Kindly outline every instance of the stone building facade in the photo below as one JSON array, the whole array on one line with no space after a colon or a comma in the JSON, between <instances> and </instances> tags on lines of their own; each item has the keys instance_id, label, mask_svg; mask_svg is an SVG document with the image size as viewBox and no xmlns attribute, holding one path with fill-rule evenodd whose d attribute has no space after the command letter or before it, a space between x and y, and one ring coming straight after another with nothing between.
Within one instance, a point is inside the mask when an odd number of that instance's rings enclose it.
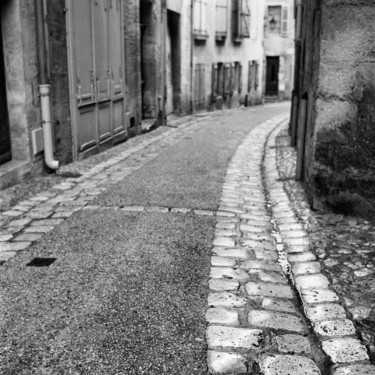
<instances>
[{"instance_id":1,"label":"stone building facade","mask_svg":"<svg viewBox=\"0 0 375 375\"><path fill-rule=\"evenodd\" d=\"M264 44L265 62L264 89L266 100L290 100L292 95L294 68L294 0L266 0L266 4L264 28Z\"/></svg>"},{"instance_id":2,"label":"stone building facade","mask_svg":"<svg viewBox=\"0 0 375 375\"><path fill-rule=\"evenodd\" d=\"M263 74L263 32L264 0L253 1L247 0L237 0L233 1L221 0L212 1L194 0L194 10L192 23L193 67L193 104L196 111L203 109L232 108L242 104L248 105L261 103L263 96L262 78Z\"/></svg>"},{"instance_id":3,"label":"stone building facade","mask_svg":"<svg viewBox=\"0 0 375 375\"><path fill-rule=\"evenodd\" d=\"M296 15L299 19L296 23L296 70L291 127L292 138L297 145L298 153L297 178L304 179L309 199L313 206L318 207L323 203L345 213L373 216L375 176L374 170L375 150L375 112L374 108L375 98L375 25L373 21L375 16L375 5L374 1L324 0L309 2L296 0Z\"/></svg>"},{"instance_id":4,"label":"stone building facade","mask_svg":"<svg viewBox=\"0 0 375 375\"><path fill-rule=\"evenodd\" d=\"M102 151L141 132L143 121L155 126L166 123L170 114L184 115L201 110L210 110L262 103L263 93L264 56L262 43L265 0L252 1L248 0L70 0L4 0L0 6L1 17L0 80L1 99L0 110L0 190L29 176L40 173Z\"/></svg>"}]
</instances>

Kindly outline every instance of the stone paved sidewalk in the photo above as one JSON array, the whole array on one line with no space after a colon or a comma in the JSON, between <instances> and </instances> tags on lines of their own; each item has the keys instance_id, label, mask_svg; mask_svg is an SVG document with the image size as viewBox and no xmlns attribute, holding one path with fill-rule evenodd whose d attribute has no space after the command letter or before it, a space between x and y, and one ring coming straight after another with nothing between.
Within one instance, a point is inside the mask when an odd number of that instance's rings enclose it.
<instances>
[{"instance_id":1,"label":"stone paved sidewalk","mask_svg":"<svg viewBox=\"0 0 375 375\"><path fill-rule=\"evenodd\" d=\"M375 367L370 364L367 349L356 335L355 327L342 306L327 277L322 274L319 260L310 247L306 224L311 216L308 206L300 193L297 212L286 191L276 164L276 136L286 125L285 119L274 118L253 130L246 138L235 154L229 166L218 212L210 278L210 294L208 298L207 323L208 364L211 374L247 374L260 373L268 375L332 374L336 375L353 374L375 374Z\"/></svg>"}]
</instances>

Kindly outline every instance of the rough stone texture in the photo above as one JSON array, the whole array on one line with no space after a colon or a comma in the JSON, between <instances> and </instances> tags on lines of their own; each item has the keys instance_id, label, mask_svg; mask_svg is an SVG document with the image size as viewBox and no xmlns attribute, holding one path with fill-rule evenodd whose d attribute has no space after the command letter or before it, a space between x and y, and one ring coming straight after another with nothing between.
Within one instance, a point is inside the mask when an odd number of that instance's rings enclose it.
<instances>
[{"instance_id":1,"label":"rough stone texture","mask_svg":"<svg viewBox=\"0 0 375 375\"><path fill-rule=\"evenodd\" d=\"M306 274L316 274L321 272L321 266L319 262L308 262L304 263L295 263L292 268L293 274L296 276Z\"/></svg>"},{"instance_id":2,"label":"rough stone texture","mask_svg":"<svg viewBox=\"0 0 375 375\"><path fill-rule=\"evenodd\" d=\"M340 336L355 335L356 333L354 325L350 320L344 319L346 320L337 320L325 321L319 322L314 324L314 329L316 333L322 336L330 336L328 337Z\"/></svg>"},{"instance_id":3,"label":"rough stone texture","mask_svg":"<svg viewBox=\"0 0 375 375\"><path fill-rule=\"evenodd\" d=\"M10 252L24 250L28 248L31 244L31 242L0 242L0 252L5 252L3 251Z\"/></svg>"},{"instance_id":4,"label":"rough stone texture","mask_svg":"<svg viewBox=\"0 0 375 375\"><path fill-rule=\"evenodd\" d=\"M276 312L260 310L251 310L248 315L248 320L251 325L261 327L269 328L279 330L286 330L300 333L304 332L304 328L301 319L295 316L288 314L280 312Z\"/></svg>"},{"instance_id":5,"label":"rough stone texture","mask_svg":"<svg viewBox=\"0 0 375 375\"><path fill-rule=\"evenodd\" d=\"M332 339L322 342L322 348L325 353L329 356L334 363L342 363L369 360L366 349L359 340L351 338L339 338L337 339Z\"/></svg>"},{"instance_id":6,"label":"rough stone texture","mask_svg":"<svg viewBox=\"0 0 375 375\"><path fill-rule=\"evenodd\" d=\"M219 292L215 293L210 293L208 297L208 305L211 306L219 306L232 308L237 307L243 307L246 305L247 301L248 300L244 297L235 295L231 293L225 292Z\"/></svg>"},{"instance_id":7,"label":"rough stone texture","mask_svg":"<svg viewBox=\"0 0 375 375\"><path fill-rule=\"evenodd\" d=\"M346 319L346 313L344 308L340 304L324 303L326 304L317 305L309 307L305 307L305 313L308 319L314 322L319 321L329 320L336 319Z\"/></svg>"},{"instance_id":8,"label":"rough stone texture","mask_svg":"<svg viewBox=\"0 0 375 375\"><path fill-rule=\"evenodd\" d=\"M310 359L305 357L300 356L284 355L276 355L272 356L265 357L260 366L263 371L264 375L321 375L320 371L316 364Z\"/></svg>"},{"instance_id":9,"label":"rough stone texture","mask_svg":"<svg viewBox=\"0 0 375 375\"><path fill-rule=\"evenodd\" d=\"M235 248L229 248L229 249L221 247L216 247L212 250L214 254L215 254L222 257L229 257L238 259L245 260L249 258L249 253L247 249Z\"/></svg>"},{"instance_id":10,"label":"rough stone texture","mask_svg":"<svg viewBox=\"0 0 375 375\"><path fill-rule=\"evenodd\" d=\"M273 262L268 261L252 260L248 260L241 263L240 267L246 269L250 270L254 269L258 269L270 271L282 271L282 268L280 264Z\"/></svg>"},{"instance_id":11,"label":"rough stone texture","mask_svg":"<svg viewBox=\"0 0 375 375\"><path fill-rule=\"evenodd\" d=\"M293 263L304 262L315 261L316 259L316 255L311 252L304 252L302 253L292 254L288 255L288 258L289 262Z\"/></svg>"},{"instance_id":12,"label":"rough stone texture","mask_svg":"<svg viewBox=\"0 0 375 375\"><path fill-rule=\"evenodd\" d=\"M338 368L334 371L333 375L371 375L375 374L375 366L371 365L366 365L358 364L360 365L347 366Z\"/></svg>"},{"instance_id":13,"label":"rough stone texture","mask_svg":"<svg viewBox=\"0 0 375 375\"><path fill-rule=\"evenodd\" d=\"M206 313L206 319L208 323L213 324L232 326L239 326L240 324L239 319L238 312L233 310L229 310L224 308L209 308Z\"/></svg>"},{"instance_id":14,"label":"rough stone texture","mask_svg":"<svg viewBox=\"0 0 375 375\"><path fill-rule=\"evenodd\" d=\"M249 296L264 296L268 297L289 298L293 298L293 293L292 288L288 285L281 285L265 283L258 283L250 282L246 284L246 291Z\"/></svg>"},{"instance_id":15,"label":"rough stone texture","mask_svg":"<svg viewBox=\"0 0 375 375\"><path fill-rule=\"evenodd\" d=\"M339 300L339 299L336 293L330 290L326 289L303 289L301 292L301 296L304 302L310 304L328 302L335 302Z\"/></svg>"},{"instance_id":16,"label":"rough stone texture","mask_svg":"<svg viewBox=\"0 0 375 375\"><path fill-rule=\"evenodd\" d=\"M329 279L328 281L327 277L322 274L314 274L312 275L305 275L297 276L295 279L296 284L298 289L324 288L325 290L330 284Z\"/></svg>"},{"instance_id":17,"label":"rough stone texture","mask_svg":"<svg viewBox=\"0 0 375 375\"><path fill-rule=\"evenodd\" d=\"M262 302L262 308L267 310L283 312L292 313L297 313L296 309L294 305L291 301L275 298L264 298Z\"/></svg>"},{"instance_id":18,"label":"rough stone texture","mask_svg":"<svg viewBox=\"0 0 375 375\"><path fill-rule=\"evenodd\" d=\"M224 257L214 256L211 259L211 264L212 266L221 267L234 267L236 264L236 260Z\"/></svg>"},{"instance_id":19,"label":"rough stone texture","mask_svg":"<svg viewBox=\"0 0 375 375\"><path fill-rule=\"evenodd\" d=\"M240 354L221 352L209 350L207 356L208 366L211 374L247 374L246 358Z\"/></svg>"},{"instance_id":20,"label":"rough stone texture","mask_svg":"<svg viewBox=\"0 0 375 375\"><path fill-rule=\"evenodd\" d=\"M239 283L235 281L219 279L210 279L209 282L209 286L211 290L218 291L236 291L239 287Z\"/></svg>"},{"instance_id":21,"label":"rough stone texture","mask_svg":"<svg viewBox=\"0 0 375 375\"><path fill-rule=\"evenodd\" d=\"M207 344L210 349L220 348L235 349L255 349L259 347L262 335L262 331L257 329L234 328L230 327L220 326L209 326L207 330Z\"/></svg>"},{"instance_id":22,"label":"rough stone texture","mask_svg":"<svg viewBox=\"0 0 375 375\"><path fill-rule=\"evenodd\" d=\"M216 237L213 244L216 246L229 247L234 247L235 245L235 241L232 239L225 237Z\"/></svg>"},{"instance_id":23,"label":"rough stone texture","mask_svg":"<svg viewBox=\"0 0 375 375\"><path fill-rule=\"evenodd\" d=\"M306 337L294 334L286 334L279 336L275 337L274 339L277 345L278 350L282 353L297 354L311 354L311 346L308 339Z\"/></svg>"},{"instance_id":24,"label":"rough stone texture","mask_svg":"<svg viewBox=\"0 0 375 375\"><path fill-rule=\"evenodd\" d=\"M242 282L248 281L250 277L248 273L243 270L224 267L212 267L211 269L210 276L211 278L224 279L236 280Z\"/></svg>"}]
</instances>

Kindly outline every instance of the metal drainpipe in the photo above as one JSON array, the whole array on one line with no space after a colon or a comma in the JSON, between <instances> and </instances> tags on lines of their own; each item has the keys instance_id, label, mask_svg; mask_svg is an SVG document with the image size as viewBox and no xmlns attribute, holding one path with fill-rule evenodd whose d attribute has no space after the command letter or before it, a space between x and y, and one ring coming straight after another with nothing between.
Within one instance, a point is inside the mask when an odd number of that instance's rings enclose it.
<instances>
[{"instance_id":1,"label":"metal drainpipe","mask_svg":"<svg viewBox=\"0 0 375 375\"><path fill-rule=\"evenodd\" d=\"M195 115L194 94L194 0L191 0L191 50L190 75L191 73L190 80L190 85L191 105L191 110L193 115Z\"/></svg>"},{"instance_id":2,"label":"metal drainpipe","mask_svg":"<svg viewBox=\"0 0 375 375\"><path fill-rule=\"evenodd\" d=\"M50 86L47 81L47 67L46 44L44 25L44 7L43 0L35 0L35 5L37 29L38 55L39 74L40 82L39 88L41 107L42 126L44 142L44 157L45 163L50 169L57 170L60 162L54 159L53 148L54 141L53 141L51 116L50 93Z\"/></svg>"}]
</instances>

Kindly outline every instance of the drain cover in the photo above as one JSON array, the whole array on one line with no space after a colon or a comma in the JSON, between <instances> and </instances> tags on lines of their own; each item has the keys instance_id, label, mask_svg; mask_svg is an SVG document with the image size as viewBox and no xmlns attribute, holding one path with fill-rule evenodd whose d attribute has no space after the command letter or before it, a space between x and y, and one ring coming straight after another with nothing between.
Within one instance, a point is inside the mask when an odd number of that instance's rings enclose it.
<instances>
[{"instance_id":1,"label":"drain cover","mask_svg":"<svg viewBox=\"0 0 375 375\"><path fill-rule=\"evenodd\" d=\"M42 267L47 267L51 265L56 259L57 258L37 258L39 257L35 258L29 263L25 266Z\"/></svg>"}]
</instances>

